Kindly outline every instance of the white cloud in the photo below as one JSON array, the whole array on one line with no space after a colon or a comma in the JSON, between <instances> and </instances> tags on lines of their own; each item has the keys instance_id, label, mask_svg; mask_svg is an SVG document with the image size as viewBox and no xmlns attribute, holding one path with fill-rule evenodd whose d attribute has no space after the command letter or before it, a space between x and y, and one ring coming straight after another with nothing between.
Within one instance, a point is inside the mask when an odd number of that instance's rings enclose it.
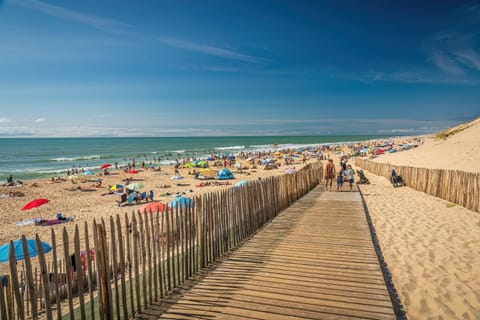
<instances>
[{"instance_id":1,"label":"white cloud","mask_svg":"<svg viewBox=\"0 0 480 320\"><path fill-rule=\"evenodd\" d=\"M203 54L236 60L247 62L256 63L258 62L258 59L252 56L232 51L217 47L200 44L180 39L161 37L157 39L162 43L171 47L185 50L190 51L198 52Z\"/></svg>"},{"instance_id":2,"label":"white cloud","mask_svg":"<svg viewBox=\"0 0 480 320\"><path fill-rule=\"evenodd\" d=\"M50 4L36 0L12 0L11 3L55 17L69 21L83 24L107 32L123 34L128 33L128 30L131 26L125 23L103 17L81 13L63 7Z\"/></svg>"},{"instance_id":3,"label":"white cloud","mask_svg":"<svg viewBox=\"0 0 480 320\"><path fill-rule=\"evenodd\" d=\"M464 73L463 69L458 65L456 61L449 56L444 53L440 52L434 52L430 58L435 65L442 70L450 74L457 75L463 75Z\"/></svg>"},{"instance_id":4,"label":"white cloud","mask_svg":"<svg viewBox=\"0 0 480 320\"><path fill-rule=\"evenodd\" d=\"M478 70L480 70L480 54L472 50L467 50L469 51L457 52L454 53L458 60L464 64Z\"/></svg>"},{"instance_id":5,"label":"white cloud","mask_svg":"<svg viewBox=\"0 0 480 320\"><path fill-rule=\"evenodd\" d=\"M0 123L6 123L10 122L10 119L9 118L1 117L0 118Z\"/></svg>"},{"instance_id":6,"label":"white cloud","mask_svg":"<svg viewBox=\"0 0 480 320\"><path fill-rule=\"evenodd\" d=\"M41 117L41 118L36 119L34 122L37 123L41 123L46 121L46 119Z\"/></svg>"}]
</instances>

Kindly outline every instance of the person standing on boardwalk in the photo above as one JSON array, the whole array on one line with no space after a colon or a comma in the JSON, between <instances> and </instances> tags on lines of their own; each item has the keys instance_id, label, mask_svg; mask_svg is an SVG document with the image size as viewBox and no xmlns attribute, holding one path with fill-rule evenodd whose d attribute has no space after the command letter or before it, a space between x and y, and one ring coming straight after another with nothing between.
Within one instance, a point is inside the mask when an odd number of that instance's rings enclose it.
<instances>
[{"instance_id":1,"label":"person standing on boardwalk","mask_svg":"<svg viewBox=\"0 0 480 320\"><path fill-rule=\"evenodd\" d=\"M348 165L347 172L348 180L349 184L350 192L352 192L352 190L354 179L355 172L351 165Z\"/></svg>"},{"instance_id":2,"label":"person standing on boardwalk","mask_svg":"<svg viewBox=\"0 0 480 320\"><path fill-rule=\"evenodd\" d=\"M331 191L333 180L335 177L336 169L335 171L335 166L332 159L330 159L327 163L325 167L325 189L328 190L328 186L330 186L330 190L328 191Z\"/></svg>"}]
</instances>

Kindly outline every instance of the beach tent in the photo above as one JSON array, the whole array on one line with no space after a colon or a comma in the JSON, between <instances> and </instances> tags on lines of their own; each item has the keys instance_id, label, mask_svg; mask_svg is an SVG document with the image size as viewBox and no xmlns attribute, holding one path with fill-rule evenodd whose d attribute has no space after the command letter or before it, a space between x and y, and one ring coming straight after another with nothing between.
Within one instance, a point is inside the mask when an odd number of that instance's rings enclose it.
<instances>
[{"instance_id":1,"label":"beach tent","mask_svg":"<svg viewBox=\"0 0 480 320\"><path fill-rule=\"evenodd\" d=\"M234 179L234 177L230 170L226 168L220 170L217 175L217 179L220 180L225 180Z\"/></svg>"},{"instance_id":2,"label":"beach tent","mask_svg":"<svg viewBox=\"0 0 480 320\"><path fill-rule=\"evenodd\" d=\"M178 207L181 208L190 207L190 208L194 206L194 203L192 199L185 197L178 197L176 198L167 204L169 208L174 208Z\"/></svg>"},{"instance_id":3,"label":"beach tent","mask_svg":"<svg viewBox=\"0 0 480 320\"><path fill-rule=\"evenodd\" d=\"M167 209L168 209L167 205L161 202L152 202L148 204L143 208L143 211L148 213L149 212L155 213L158 212L162 212Z\"/></svg>"}]
</instances>

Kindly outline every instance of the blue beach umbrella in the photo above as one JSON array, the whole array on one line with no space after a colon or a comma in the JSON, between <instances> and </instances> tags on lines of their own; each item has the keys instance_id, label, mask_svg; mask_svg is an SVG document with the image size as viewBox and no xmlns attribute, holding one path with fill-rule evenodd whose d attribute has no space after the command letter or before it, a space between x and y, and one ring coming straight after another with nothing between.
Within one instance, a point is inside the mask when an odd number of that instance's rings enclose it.
<instances>
[{"instance_id":1,"label":"blue beach umbrella","mask_svg":"<svg viewBox=\"0 0 480 320\"><path fill-rule=\"evenodd\" d=\"M20 239L13 241L13 243L16 260L21 260L25 258L23 248L22 240ZM10 243L6 243L0 247L0 262L9 262L9 257ZM28 252L30 257L34 257L38 255L38 252L35 240L33 239L28 239L27 242ZM45 253L51 252L52 247L48 244L42 241L42 247Z\"/></svg>"},{"instance_id":2,"label":"blue beach umbrella","mask_svg":"<svg viewBox=\"0 0 480 320\"><path fill-rule=\"evenodd\" d=\"M184 197L180 197L176 198L168 203L168 207L173 208L177 207L178 206L179 208L192 207L194 206L193 200L189 198Z\"/></svg>"}]
</instances>

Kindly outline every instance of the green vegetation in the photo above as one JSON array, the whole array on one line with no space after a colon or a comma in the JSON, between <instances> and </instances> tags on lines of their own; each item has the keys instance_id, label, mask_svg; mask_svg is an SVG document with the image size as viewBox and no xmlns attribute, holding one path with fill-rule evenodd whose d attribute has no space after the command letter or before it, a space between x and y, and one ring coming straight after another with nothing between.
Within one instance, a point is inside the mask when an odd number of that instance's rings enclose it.
<instances>
[{"instance_id":1,"label":"green vegetation","mask_svg":"<svg viewBox=\"0 0 480 320\"><path fill-rule=\"evenodd\" d=\"M440 132L435 135L435 138L444 140L451 136L463 131L473 125L473 123L479 119L479 118L472 120L458 125Z\"/></svg>"}]
</instances>

